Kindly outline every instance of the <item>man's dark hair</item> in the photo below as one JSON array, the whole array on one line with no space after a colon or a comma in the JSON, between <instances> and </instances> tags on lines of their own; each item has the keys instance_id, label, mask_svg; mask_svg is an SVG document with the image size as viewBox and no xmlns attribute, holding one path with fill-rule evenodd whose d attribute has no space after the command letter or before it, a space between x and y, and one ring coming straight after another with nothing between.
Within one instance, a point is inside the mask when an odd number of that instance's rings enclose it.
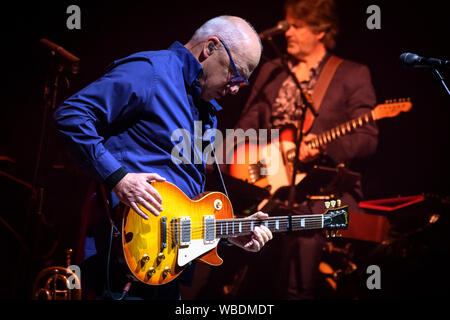
<instances>
[{"instance_id":1,"label":"man's dark hair","mask_svg":"<svg viewBox=\"0 0 450 320\"><path fill-rule=\"evenodd\" d=\"M288 14L295 19L299 19L305 22L311 29L313 33L325 32L325 35L322 40L327 49L333 49L335 46L335 39L339 31L339 23L334 0L286 0L284 7L285 13Z\"/></svg>"}]
</instances>

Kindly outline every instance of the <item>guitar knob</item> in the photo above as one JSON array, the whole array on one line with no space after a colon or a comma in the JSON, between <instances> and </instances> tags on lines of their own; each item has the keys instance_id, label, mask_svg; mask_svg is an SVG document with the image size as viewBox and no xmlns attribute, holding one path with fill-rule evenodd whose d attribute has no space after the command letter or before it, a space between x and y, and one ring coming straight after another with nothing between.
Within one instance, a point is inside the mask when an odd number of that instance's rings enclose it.
<instances>
[{"instance_id":1,"label":"guitar knob","mask_svg":"<svg viewBox=\"0 0 450 320\"><path fill-rule=\"evenodd\" d=\"M157 257L157 260L158 264L162 262L161 261L165 259L165 257L163 253L159 253Z\"/></svg>"},{"instance_id":2,"label":"guitar knob","mask_svg":"<svg viewBox=\"0 0 450 320\"><path fill-rule=\"evenodd\" d=\"M330 201L331 207L333 207L333 209L336 205L336 201L335 200L331 200L333 201Z\"/></svg>"},{"instance_id":3,"label":"guitar knob","mask_svg":"<svg viewBox=\"0 0 450 320\"><path fill-rule=\"evenodd\" d=\"M337 207L340 207L341 205L341 200L339 199L337 199L336 203Z\"/></svg>"},{"instance_id":4,"label":"guitar knob","mask_svg":"<svg viewBox=\"0 0 450 320\"><path fill-rule=\"evenodd\" d=\"M156 271L154 267L150 267L146 274L148 279L150 279Z\"/></svg>"},{"instance_id":5,"label":"guitar knob","mask_svg":"<svg viewBox=\"0 0 450 320\"><path fill-rule=\"evenodd\" d=\"M337 238L338 237L342 237L342 233L339 229L336 233Z\"/></svg>"},{"instance_id":6,"label":"guitar knob","mask_svg":"<svg viewBox=\"0 0 450 320\"><path fill-rule=\"evenodd\" d=\"M327 239L330 238L330 235L328 230L326 230L325 233Z\"/></svg>"},{"instance_id":7,"label":"guitar knob","mask_svg":"<svg viewBox=\"0 0 450 320\"><path fill-rule=\"evenodd\" d=\"M141 263L141 268L143 268L146 263L150 260L150 257L146 254L144 254L140 261Z\"/></svg>"},{"instance_id":8,"label":"guitar knob","mask_svg":"<svg viewBox=\"0 0 450 320\"><path fill-rule=\"evenodd\" d=\"M164 278L168 276L170 273L171 275L171 272L170 267L165 267L163 271L163 276Z\"/></svg>"},{"instance_id":9,"label":"guitar knob","mask_svg":"<svg viewBox=\"0 0 450 320\"><path fill-rule=\"evenodd\" d=\"M330 202L329 201L325 201L325 206L327 210L330 206Z\"/></svg>"},{"instance_id":10,"label":"guitar knob","mask_svg":"<svg viewBox=\"0 0 450 320\"><path fill-rule=\"evenodd\" d=\"M331 230L331 235L333 238L336 237L336 234L334 230L332 232Z\"/></svg>"}]
</instances>

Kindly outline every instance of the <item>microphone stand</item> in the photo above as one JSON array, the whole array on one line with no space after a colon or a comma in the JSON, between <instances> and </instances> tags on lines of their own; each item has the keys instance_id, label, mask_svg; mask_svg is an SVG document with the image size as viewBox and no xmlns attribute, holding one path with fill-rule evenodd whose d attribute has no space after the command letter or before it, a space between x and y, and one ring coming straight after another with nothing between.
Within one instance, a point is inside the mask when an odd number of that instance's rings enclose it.
<instances>
[{"instance_id":1,"label":"microphone stand","mask_svg":"<svg viewBox=\"0 0 450 320\"><path fill-rule=\"evenodd\" d=\"M295 180L297 169L299 165L300 147L301 143L303 139L303 129L306 113L308 108L315 118L318 115L314 108L310 95L303 90L295 74L291 70L288 65L286 60L286 56L282 54L276 45L273 41L272 37L268 37L266 40L272 47L276 53L281 59L281 63L283 68L293 80L300 92L301 98L302 96L303 105L296 105L296 114L299 118L299 128L297 128L297 134L295 138L295 154L292 173L288 199L289 212L289 216L293 215L291 214L294 207L295 197Z\"/></svg>"},{"instance_id":2,"label":"microphone stand","mask_svg":"<svg viewBox=\"0 0 450 320\"><path fill-rule=\"evenodd\" d=\"M437 68L433 68L432 71L435 76L436 76L438 81L440 81L448 95L450 96L450 92L448 87L447 86L443 77Z\"/></svg>"},{"instance_id":3,"label":"microphone stand","mask_svg":"<svg viewBox=\"0 0 450 320\"><path fill-rule=\"evenodd\" d=\"M37 154L34 166L32 183L31 188L31 195L28 201L25 225L25 235L30 234L32 245L30 246L31 256L28 262L29 277L28 281L32 280L34 265L39 258L39 246L41 241L42 231L42 225L52 226L46 218L43 210L44 206L44 197L46 196L45 183L43 180L43 171L46 167L44 165L44 157L47 152L45 143L48 130L48 116L57 108L57 100L61 81L65 82L66 88L70 87L69 79L65 72L69 72L73 74L78 73L78 62L69 62L63 59L55 50L51 49L50 71L45 80L43 95L43 110L39 137Z\"/></svg>"}]
</instances>

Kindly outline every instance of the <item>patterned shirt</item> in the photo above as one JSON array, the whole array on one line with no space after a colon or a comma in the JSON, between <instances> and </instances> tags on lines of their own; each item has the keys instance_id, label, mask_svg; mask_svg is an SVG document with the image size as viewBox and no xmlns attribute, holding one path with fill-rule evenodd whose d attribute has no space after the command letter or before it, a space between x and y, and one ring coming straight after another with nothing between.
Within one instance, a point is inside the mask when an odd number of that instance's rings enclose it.
<instances>
[{"instance_id":1,"label":"patterned shirt","mask_svg":"<svg viewBox=\"0 0 450 320\"><path fill-rule=\"evenodd\" d=\"M300 95L300 91L292 77L288 76L281 86L272 108L271 122L274 129L279 129L291 125L296 125L301 114L301 108L299 112L296 116L296 107L299 107L303 105L302 96ZM317 66L309 70L309 80L301 81L300 84L301 88L310 95L312 95L313 91L323 67L330 55L328 52L317 65ZM288 64L291 71L295 74L294 69L295 65L289 60Z\"/></svg>"}]
</instances>

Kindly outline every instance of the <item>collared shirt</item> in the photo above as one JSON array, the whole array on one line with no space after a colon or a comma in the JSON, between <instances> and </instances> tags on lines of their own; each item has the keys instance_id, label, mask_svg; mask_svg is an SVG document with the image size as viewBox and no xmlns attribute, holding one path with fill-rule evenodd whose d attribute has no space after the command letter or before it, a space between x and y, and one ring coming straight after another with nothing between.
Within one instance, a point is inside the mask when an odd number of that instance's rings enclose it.
<instances>
[{"instance_id":1,"label":"collared shirt","mask_svg":"<svg viewBox=\"0 0 450 320\"><path fill-rule=\"evenodd\" d=\"M175 42L168 50L141 52L114 62L105 75L69 98L59 107L55 114L55 118L58 130L69 140L69 145L83 165L103 182L121 166L129 172L156 172L176 185L191 198L203 191L204 182L205 162L195 164L192 157L196 153L192 144L191 163L176 164L172 159L172 150L181 140L172 140L172 134L178 130L185 130L191 134L191 141L194 142L194 121L202 121L203 129L215 128L217 123L216 114L221 108L214 99L207 103L199 98L201 90L198 86L198 81L204 70L193 55L179 42Z\"/></svg>"},{"instance_id":2,"label":"collared shirt","mask_svg":"<svg viewBox=\"0 0 450 320\"><path fill-rule=\"evenodd\" d=\"M66 100L55 112L56 127L66 139L75 156L86 169L99 180L104 182L112 175L119 170L136 173L148 172L158 174L177 186L188 196L192 198L204 191L206 168L202 153L199 161L194 162L194 156L199 153L195 148L194 141L200 135L194 126L196 121L202 121L202 129L216 128L217 124L216 112L222 109L215 100L207 102L200 98L201 90L197 84L204 71L197 59L179 42L174 42L168 50L140 52L114 62L103 76ZM190 160L186 163L174 161L172 154L177 152ZM183 150L179 150L181 139L188 139ZM112 192L113 207L118 201ZM175 134L180 131L186 133L185 137Z\"/></svg>"}]
</instances>

